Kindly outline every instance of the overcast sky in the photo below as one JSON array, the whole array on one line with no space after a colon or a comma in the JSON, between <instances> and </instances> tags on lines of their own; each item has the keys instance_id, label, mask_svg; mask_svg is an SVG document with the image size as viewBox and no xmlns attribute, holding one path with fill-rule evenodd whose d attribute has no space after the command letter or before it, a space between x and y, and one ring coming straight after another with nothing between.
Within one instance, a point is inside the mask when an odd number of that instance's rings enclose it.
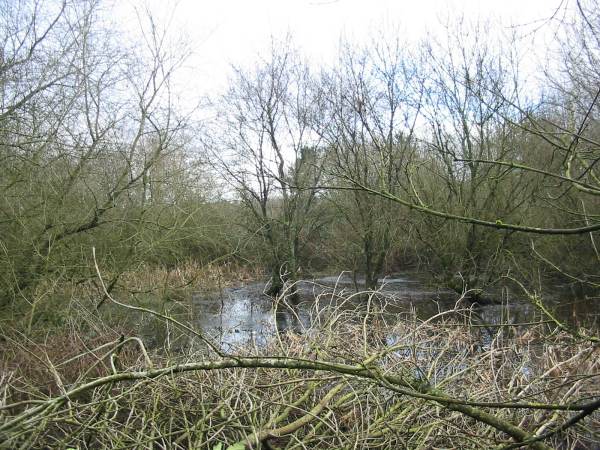
<instances>
[{"instance_id":1,"label":"overcast sky","mask_svg":"<svg viewBox=\"0 0 600 450\"><path fill-rule=\"evenodd\" d=\"M429 33L440 35L448 18L464 15L467 20L492 20L501 24L500 29L509 30L516 29L523 38L520 42L526 52L539 55L552 39L550 26L542 26L561 4L561 0L447 0L222 0L125 0L117 3L117 15L126 27L135 24L133 9L148 4L154 15L161 20L171 19L171 29L176 35L185 36L191 44L193 52L179 78L185 84L187 89L200 95L215 92L224 87L231 64L244 64L256 60L258 54L267 52L272 37L281 38L290 33L295 44L305 56L317 63L334 59L341 36L364 43L380 29L397 29L404 39L417 41ZM534 33L537 38L536 44L532 44L531 37Z\"/></svg>"}]
</instances>

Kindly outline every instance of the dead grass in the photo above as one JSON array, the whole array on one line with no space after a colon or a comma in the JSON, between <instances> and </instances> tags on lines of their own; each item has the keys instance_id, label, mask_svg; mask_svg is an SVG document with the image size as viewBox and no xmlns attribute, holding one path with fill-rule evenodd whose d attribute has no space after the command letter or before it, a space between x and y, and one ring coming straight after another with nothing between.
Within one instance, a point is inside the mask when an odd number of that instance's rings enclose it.
<instances>
[{"instance_id":1,"label":"dead grass","mask_svg":"<svg viewBox=\"0 0 600 450\"><path fill-rule=\"evenodd\" d=\"M363 369L368 376L358 376L334 370L256 367L248 368L207 368L99 385L61 403L52 403L53 398L87 381L112 375L147 370L150 363L155 367L175 367L189 363L224 360L193 339L185 349L156 348L146 358L136 341L129 341L118 350L120 339L135 335L135 330L107 324L79 303L67 328L39 340L27 339L18 334L6 335L0 351L0 433L4 448L197 448L224 449L237 443L239 448L412 448L492 448L510 445L514 441L493 427L437 401L418 395L443 395L477 404L480 410L519 427L532 436L551 432L577 413L563 409L497 406L501 404L547 404L556 406L585 403L600 396L600 348L543 324L520 330L499 327L494 335L470 326L468 309L451 311L426 322L409 315L392 324L374 310L344 308L315 310L313 325L301 335L290 333L279 334L265 347L245 347L236 354L243 356L292 358L296 361L320 361ZM595 449L600 445L600 417L597 410L583 420L551 435L543 442L557 449ZM49 407L12 427L6 425L35 405L23 401L45 401ZM387 381L391 376L404 381L412 394L403 393Z\"/></svg>"}]
</instances>

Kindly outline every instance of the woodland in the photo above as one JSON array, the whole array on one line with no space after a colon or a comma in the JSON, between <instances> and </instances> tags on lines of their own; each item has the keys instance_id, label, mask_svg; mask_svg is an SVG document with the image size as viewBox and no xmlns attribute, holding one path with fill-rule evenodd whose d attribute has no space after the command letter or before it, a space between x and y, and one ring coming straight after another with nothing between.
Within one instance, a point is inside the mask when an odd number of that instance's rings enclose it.
<instances>
[{"instance_id":1,"label":"woodland","mask_svg":"<svg viewBox=\"0 0 600 450\"><path fill-rule=\"evenodd\" d=\"M374 32L370 45L342 41L336 61L316 66L294 46L294 36L274 39L270 53L256 56L254 64L232 67L228 87L193 106L182 100L175 78L193 51L146 11L139 12L139 41L109 29L103 1L0 1L0 411L0 448L207 448L212 450L334 448L475 448L593 449L600 447L600 339L597 319L600 309L600 12L595 1L560 1L556 14L541 25L555 31L546 66L533 69L514 32L497 32L492 23L449 22L444 39L405 42L401 35ZM326 289L318 295L354 306L316 309L309 330L277 332L268 343L226 351L194 322L193 292L215 291L247 281L262 282L275 308L295 308L300 281L343 272L354 278L354 293ZM381 314L383 277L407 269L422 275L429 286L455 292L457 306L426 319L409 311L390 324ZM474 324L472 305L493 302L498 289L531 304L538 319L527 323ZM560 287L561 301L583 304L567 321L546 297ZM149 322L168 338L152 346L138 330Z\"/></svg>"}]
</instances>

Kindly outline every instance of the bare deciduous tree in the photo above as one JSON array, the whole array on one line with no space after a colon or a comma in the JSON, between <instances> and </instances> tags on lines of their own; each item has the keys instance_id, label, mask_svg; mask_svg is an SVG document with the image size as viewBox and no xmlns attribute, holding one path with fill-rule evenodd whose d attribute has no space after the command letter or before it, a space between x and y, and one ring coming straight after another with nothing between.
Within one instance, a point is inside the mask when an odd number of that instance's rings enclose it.
<instances>
[{"instance_id":1,"label":"bare deciduous tree","mask_svg":"<svg viewBox=\"0 0 600 450\"><path fill-rule=\"evenodd\" d=\"M168 48L165 31L158 28L150 16L140 14L140 25L145 37L145 46L127 47L105 28L103 6L98 2L64 2L42 7L41 2L3 3L2 15L4 48L0 70L2 78L2 109L0 115L0 132L3 138L0 150L2 199L0 204L1 222L2 303L7 304L20 297L35 305L35 286L45 275L89 277L89 247L91 242L106 250L107 257L125 264L142 248L141 232L155 222L149 213L148 200L157 201L148 194L153 170L174 153L181 152L183 117L178 117L170 103L169 79L186 54L180 47L175 54Z\"/></svg>"},{"instance_id":2,"label":"bare deciduous tree","mask_svg":"<svg viewBox=\"0 0 600 450\"><path fill-rule=\"evenodd\" d=\"M305 188L318 185L321 174L321 159L318 136L312 130L319 104L308 68L286 43L282 48L274 48L268 59L252 70L236 69L228 92L220 101L219 127L210 131L217 137L210 143L220 169L233 185L248 213L249 232L262 236L269 256L267 264L271 273L271 295L281 291L282 282L296 280L300 268L303 241L318 224L313 212L317 190Z\"/></svg>"}]
</instances>

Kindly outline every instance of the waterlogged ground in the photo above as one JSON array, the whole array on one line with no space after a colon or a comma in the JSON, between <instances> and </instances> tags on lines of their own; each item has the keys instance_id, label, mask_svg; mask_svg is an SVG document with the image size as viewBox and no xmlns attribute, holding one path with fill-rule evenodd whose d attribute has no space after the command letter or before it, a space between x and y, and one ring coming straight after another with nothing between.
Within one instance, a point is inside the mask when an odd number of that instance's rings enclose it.
<instances>
[{"instance_id":1,"label":"waterlogged ground","mask_svg":"<svg viewBox=\"0 0 600 450\"><path fill-rule=\"evenodd\" d=\"M380 290L371 296L357 295L354 281L349 275L331 276L301 282L295 287L299 294L297 302L293 304L285 299L275 302L263 293L265 283L254 283L223 289L217 292L195 294L193 298L194 313L199 327L214 338L227 351L250 344L260 346L278 333L291 329L298 332L303 332L319 321L324 324L334 314L345 314L345 320L362 320L367 311L374 313L382 323L390 324L399 318L416 315L420 319L427 319L458 306L461 310L460 318L476 325L491 325L491 327L482 326L482 330L493 330L495 325L507 323L512 324L526 323L542 320L540 311L523 297L507 289L498 290L494 295L496 303L480 305L463 300L457 305L458 296L453 291L429 289L417 273L403 273L384 279ZM600 308L596 307L598 300L587 298L572 300L575 296L567 290L557 288L546 299L555 307L559 318L573 324L597 325L600 317ZM391 344L396 338L389 334L386 338Z\"/></svg>"}]
</instances>

